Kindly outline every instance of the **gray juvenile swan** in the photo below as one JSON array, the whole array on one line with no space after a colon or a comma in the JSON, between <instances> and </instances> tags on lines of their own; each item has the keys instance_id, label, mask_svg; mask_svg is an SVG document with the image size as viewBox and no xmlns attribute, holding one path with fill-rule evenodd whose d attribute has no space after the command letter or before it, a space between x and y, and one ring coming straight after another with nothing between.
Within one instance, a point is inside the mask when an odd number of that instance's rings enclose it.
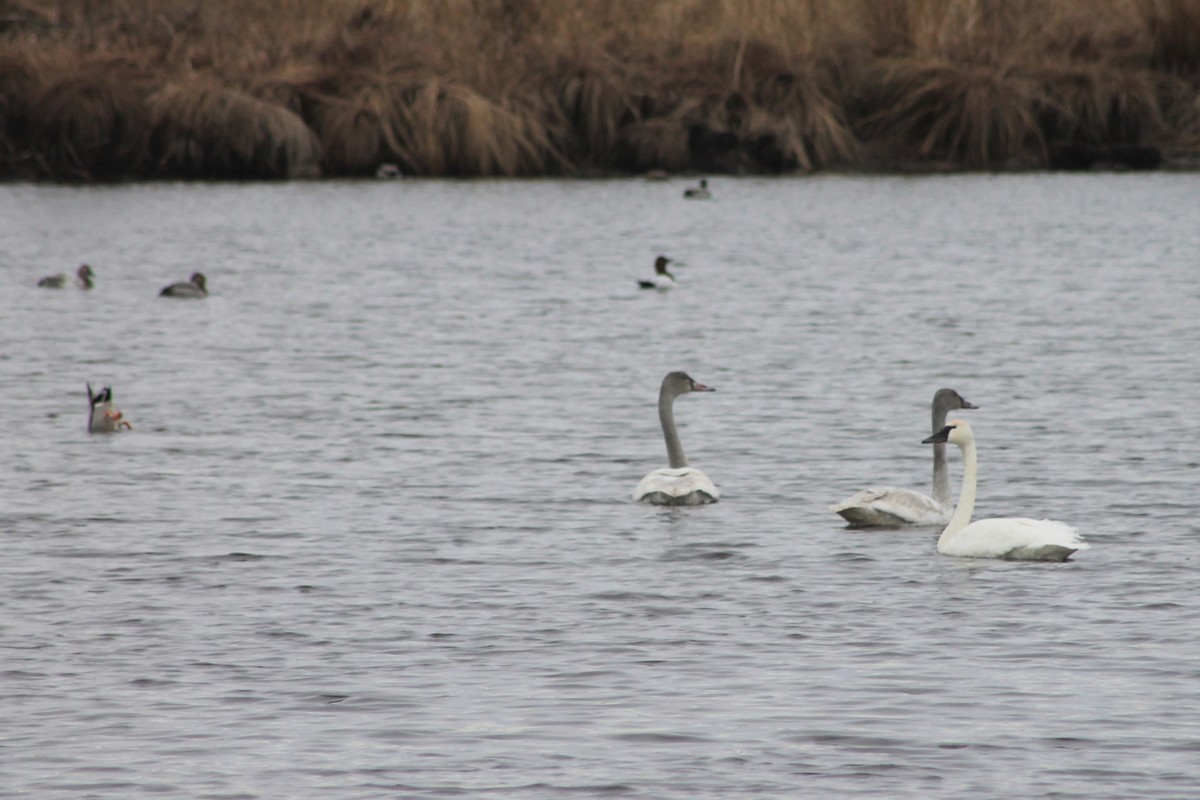
<instances>
[{"instance_id":1,"label":"gray juvenile swan","mask_svg":"<svg viewBox=\"0 0 1200 800\"><path fill-rule=\"evenodd\" d=\"M976 498L977 476L977 456L973 431L965 421L955 419L937 433L925 439L923 443L953 443L962 450L964 466L963 482L957 507L952 518L939 537L937 545L938 552L951 556L1013 560L1064 561L1074 552L1089 546L1079 538L1074 528L1062 522L1027 518L991 518L970 522Z\"/></svg>"},{"instance_id":2,"label":"gray juvenile swan","mask_svg":"<svg viewBox=\"0 0 1200 800\"><path fill-rule=\"evenodd\" d=\"M856 493L841 503L828 507L856 527L895 527L929 525L944 525L950 520L953 509L944 443L937 443L933 449L933 497L915 491L891 487L867 488ZM932 432L938 432L945 426L948 412L957 409L974 409L979 408L965 400L957 391L943 387L935 393L932 403Z\"/></svg>"},{"instance_id":3,"label":"gray juvenile swan","mask_svg":"<svg viewBox=\"0 0 1200 800\"><path fill-rule=\"evenodd\" d=\"M698 505L716 502L719 498L719 492L711 480L700 470L689 467L676 428L673 415L673 404L676 397L689 392L711 392L715 389L696 382L686 372L676 371L668 374L661 384L658 409L669 459L669 467L655 470L644 477L633 492L634 501L662 505Z\"/></svg>"}]
</instances>

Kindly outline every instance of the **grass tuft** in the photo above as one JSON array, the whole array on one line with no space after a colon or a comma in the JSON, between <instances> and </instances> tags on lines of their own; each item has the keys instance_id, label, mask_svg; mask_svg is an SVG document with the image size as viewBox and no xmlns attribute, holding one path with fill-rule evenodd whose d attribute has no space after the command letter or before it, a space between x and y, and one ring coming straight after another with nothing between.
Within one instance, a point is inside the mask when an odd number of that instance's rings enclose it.
<instances>
[{"instance_id":1,"label":"grass tuft","mask_svg":"<svg viewBox=\"0 0 1200 800\"><path fill-rule=\"evenodd\" d=\"M245 93L203 78L168 84L154 93L147 102L152 121L150 145L157 175L227 178L238 177L269 178L309 177L319 174L320 143L298 115L286 108L259 100Z\"/></svg>"}]
</instances>

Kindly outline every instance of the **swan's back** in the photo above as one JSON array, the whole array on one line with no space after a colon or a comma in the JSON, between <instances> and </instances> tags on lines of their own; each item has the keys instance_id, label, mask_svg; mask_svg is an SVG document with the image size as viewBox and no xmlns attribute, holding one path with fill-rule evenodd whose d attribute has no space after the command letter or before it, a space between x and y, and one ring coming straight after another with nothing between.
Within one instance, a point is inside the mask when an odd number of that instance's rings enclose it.
<instances>
[{"instance_id":1,"label":"swan's back","mask_svg":"<svg viewBox=\"0 0 1200 800\"><path fill-rule=\"evenodd\" d=\"M634 501L660 505L698 505L716 502L719 498L719 490L703 472L697 469L687 467L678 469L664 468L655 470L644 477L633 492Z\"/></svg>"},{"instance_id":2,"label":"swan's back","mask_svg":"<svg viewBox=\"0 0 1200 800\"><path fill-rule=\"evenodd\" d=\"M944 542L939 541L938 552L952 556L1017 560L1065 561L1074 552L1089 547L1079 537L1076 530L1071 526L1059 521L1024 518L988 518L971 523Z\"/></svg>"},{"instance_id":3,"label":"swan's back","mask_svg":"<svg viewBox=\"0 0 1200 800\"><path fill-rule=\"evenodd\" d=\"M891 487L863 489L839 504L828 506L831 510L843 517L853 527L893 527L930 525L944 525L949 521L952 509L939 503L931 497L915 491Z\"/></svg>"}]
</instances>

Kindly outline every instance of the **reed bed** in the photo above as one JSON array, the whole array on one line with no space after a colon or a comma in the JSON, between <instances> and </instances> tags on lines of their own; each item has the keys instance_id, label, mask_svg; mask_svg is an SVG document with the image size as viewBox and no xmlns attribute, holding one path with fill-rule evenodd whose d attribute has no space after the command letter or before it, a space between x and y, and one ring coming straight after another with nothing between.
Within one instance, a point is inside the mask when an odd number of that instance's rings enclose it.
<instances>
[{"instance_id":1,"label":"reed bed","mask_svg":"<svg viewBox=\"0 0 1200 800\"><path fill-rule=\"evenodd\" d=\"M1200 0L441 0L209 0L0 0L0 175L73 180L166 177L272 178L369 175L388 162L410 175L505 176L637 173L650 170L767 173L837 169L1029 169L1088 166L1098 161L1144 168L1172 155L1200 151Z\"/></svg>"}]
</instances>

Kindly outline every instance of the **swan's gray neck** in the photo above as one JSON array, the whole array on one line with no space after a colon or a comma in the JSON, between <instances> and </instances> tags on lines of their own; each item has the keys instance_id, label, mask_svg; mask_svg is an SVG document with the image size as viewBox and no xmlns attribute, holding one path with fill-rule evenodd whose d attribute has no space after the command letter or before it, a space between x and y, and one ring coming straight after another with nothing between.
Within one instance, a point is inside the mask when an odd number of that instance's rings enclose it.
<instances>
[{"instance_id":1,"label":"swan's gray neck","mask_svg":"<svg viewBox=\"0 0 1200 800\"><path fill-rule=\"evenodd\" d=\"M939 548L951 538L970 523L976 499L977 469L977 457L975 444L973 439L961 445L964 463L962 485L960 491L958 504L950 521L939 538Z\"/></svg>"},{"instance_id":2,"label":"swan's gray neck","mask_svg":"<svg viewBox=\"0 0 1200 800\"><path fill-rule=\"evenodd\" d=\"M951 493L945 443L934 443L933 448L933 499L947 508L951 503ZM949 408L939 404L935 404L932 410L932 433L939 433L945 426Z\"/></svg>"},{"instance_id":3,"label":"swan's gray neck","mask_svg":"<svg viewBox=\"0 0 1200 800\"><path fill-rule=\"evenodd\" d=\"M673 404L675 397L666 391L665 387L660 393L658 405L659 414L667 449L670 468L675 469L686 468L688 464L677 432L673 414Z\"/></svg>"}]
</instances>

